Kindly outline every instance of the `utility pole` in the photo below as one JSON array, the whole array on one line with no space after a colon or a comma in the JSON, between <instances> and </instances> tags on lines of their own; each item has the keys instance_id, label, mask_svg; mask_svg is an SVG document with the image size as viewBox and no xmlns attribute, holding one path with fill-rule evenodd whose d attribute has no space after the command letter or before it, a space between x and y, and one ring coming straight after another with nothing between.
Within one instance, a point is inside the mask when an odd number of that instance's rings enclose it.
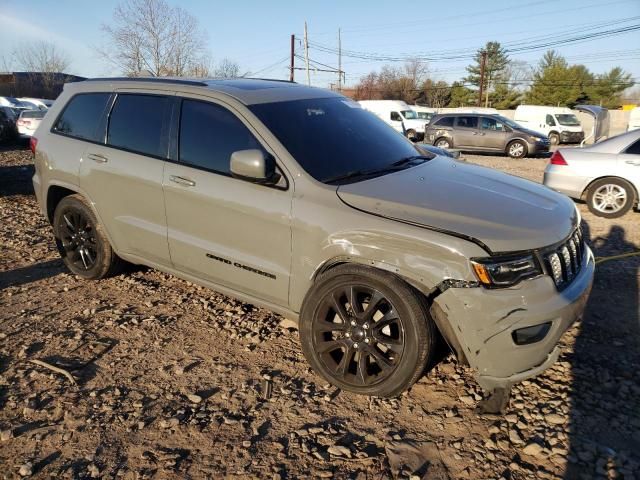
<instances>
[{"instance_id":1,"label":"utility pole","mask_svg":"<svg viewBox=\"0 0 640 480\"><path fill-rule=\"evenodd\" d=\"M304 27L304 38L305 60L306 66L307 82L310 87L310 73L309 64L308 43L307 24L305 20Z\"/></svg>"},{"instance_id":2,"label":"utility pole","mask_svg":"<svg viewBox=\"0 0 640 480\"><path fill-rule=\"evenodd\" d=\"M487 52L483 50L481 53L480 77L479 91L478 104L479 108L482 104L483 91L484 83L485 72L487 57ZM487 90L488 92L488 87Z\"/></svg>"},{"instance_id":3,"label":"utility pole","mask_svg":"<svg viewBox=\"0 0 640 480\"><path fill-rule=\"evenodd\" d=\"M342 89L342 78L341 57L341 30L339 27L338 32L338 79L337 88L340 93Z\"/></svg>"},{"instance_id":4,"label":"utility pole","mask_svg":"<svg viewBox=\"0 0 640 480\"><path fill-rule=\"evenodd\" d=\"M291 35L290 44L290 75L289 79L292 83L294 81L295 61L295 35L293 34Z\"/></svg>"}]
</instances>

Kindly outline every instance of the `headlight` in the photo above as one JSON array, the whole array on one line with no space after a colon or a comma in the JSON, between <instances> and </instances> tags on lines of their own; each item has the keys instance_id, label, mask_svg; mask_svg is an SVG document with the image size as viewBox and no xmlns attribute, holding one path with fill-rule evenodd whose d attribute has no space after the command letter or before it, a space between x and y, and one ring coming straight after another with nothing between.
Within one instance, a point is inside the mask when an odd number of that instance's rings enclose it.
<instances>
[{"instance_id":1,"label":"headlight","mask_svg":"<svg viewBox=\"0 0 640 480\"><path fill-rule=\"evenodd\" d=\"M520 257L500 259L493 258L479 259L474 259L471 261L475 274L482 285L489 287L506 287L514 285L523 280L529 278L542 274L542 269L532 254Z\"/></svg>"}]
</instances>

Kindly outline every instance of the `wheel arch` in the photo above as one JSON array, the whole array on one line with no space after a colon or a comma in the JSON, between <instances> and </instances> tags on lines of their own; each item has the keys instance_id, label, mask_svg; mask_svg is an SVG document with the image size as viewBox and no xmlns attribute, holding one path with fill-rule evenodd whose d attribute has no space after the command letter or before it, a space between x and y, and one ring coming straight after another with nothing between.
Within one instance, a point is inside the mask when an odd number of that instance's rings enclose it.
<instances>
[{"instance_id":1,"label":"wheel arch","mask_svg":"<svg viewBox=\"0 0 640 480\"><path fill-rule=\"evenodd\" d=\"M439 334L455 355L461 364L468 365L468 360L458 338L454 332L453 327L441 307L435 300L442 291L440 284L429 287L395 268L391 265L381 262L369 261L361 258L345 257L339 257L328 260L323 264L314 272L313 280L314 284L318 277L334 269L339 266L352 264L366 267L372 270L384 271L397 277L420 295L423 299Z\"/></svg>"},{"instance_id":2,"label":"wheel arch","mask_svg":"<svg viewBox=\"0 0 640 480\"><path fill-rule=\"evenodd\" d=\"M593 184L601 180L608 179L614 179L622 181L630 185L632 189L634 196L634 200L633 204L637 204L639 201L639 193L636 185L632 182L623 177L618 176L614 175L605 175L591 180L583 189L580 199L585 201L589 190Z\"/></svg>"},{"instance_id":3,"label":"wheel arch","mask_svg":"<svg viewBox=\"0 0 640 480\"><path fill-rule=\"evenodd\" d=\"M80 195L86 200L88 205L100 223L113 250L120 256L117 247L114 243L111 234L107 225L103 220L94 203L84 190L75 185L53 182L48 185L45 200L45 205L47 218L50 224L53 224L53 216L57 206L63 198L72 195Z\"/></svg>"}]
</instances>

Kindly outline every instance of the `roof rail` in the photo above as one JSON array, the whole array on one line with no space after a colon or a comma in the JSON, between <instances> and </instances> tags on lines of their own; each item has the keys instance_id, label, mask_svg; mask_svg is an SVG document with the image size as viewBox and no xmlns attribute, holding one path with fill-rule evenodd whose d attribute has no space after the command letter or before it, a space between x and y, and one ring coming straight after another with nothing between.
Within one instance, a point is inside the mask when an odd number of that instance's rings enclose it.
<instances>
[{"instance_id":1,"label":"roof rail","mask_svg":"<svg viewBox=\"0 0 640 480\"><path fill-rule=\"evenodd\" d=\"M183 79L168 77L100 77L98 78L94 78L86 79L87 82L96 81L113 81L111 82L130 81L156 83L169 83L199 86L207 86L207 84L202 81L187 79Z\"/></svg>"}]
</instances>

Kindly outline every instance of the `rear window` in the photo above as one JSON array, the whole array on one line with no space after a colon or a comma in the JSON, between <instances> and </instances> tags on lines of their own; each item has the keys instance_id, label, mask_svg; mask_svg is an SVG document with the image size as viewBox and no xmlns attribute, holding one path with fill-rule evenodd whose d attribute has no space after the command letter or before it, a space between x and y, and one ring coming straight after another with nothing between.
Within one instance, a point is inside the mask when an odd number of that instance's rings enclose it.
<instances>
[{"instance_id":1,"label":"rear window","mask_svg":"<svg viewBox=\"0 0 640 480\"><path fill-rule=\"evenodd\" d=\"M21 118L42 119L47 111L35 110L31 110L33 111L26 111L22 112L21 117Z\"/></svg>"},{"instance_id":2,"label":"rear window","mask_svg":"<svg viewBox=\"0 0 640 480\"><path fill-rule=\"evenodd\" d=\"M163 126L170 103L168 97L152 95L119 94L117 98L110 116L108 129L107 144L114 147L121 148L134 152L157 157L166 157L168 141L167 135L163 134Z\"/></svg>"},{"instance_id":3,"label":"rear window","mask_svg":"<svg viewBox=\"0 0 640 480\"><path fill-rule=\"evenodd\" d=\"M180 127L179 154L180 161L191 166L202 168L224 174L230 174L230 157L235 151L251 149L262 149L261 145L243 123L230 111L220 106L210 103L185 99L182 104Z\"/></svg>"},{"instance_id":4,"label":"rear window","mask_svg":"<svg viewBox=\"0 0 640 480\"><path fill-rule=\"evenodd\" d=\"M454 122L455 117L442 117L434 123L434 126L445 127L452 127Z\"/></svg>"},{"instance_id":5,"label":"rear window","mask_svg":"<svg viewBox=\"0 0 640 480\"><path fill-rule=\"evenodd\" d=\"M53 127L53 131L59 133L73 137L93 141L99 141L98 125L100 121L110 95L109 93L91 93L87 94L79 94L73 97L69 102Z\"/></svg>"}]
</instances>

